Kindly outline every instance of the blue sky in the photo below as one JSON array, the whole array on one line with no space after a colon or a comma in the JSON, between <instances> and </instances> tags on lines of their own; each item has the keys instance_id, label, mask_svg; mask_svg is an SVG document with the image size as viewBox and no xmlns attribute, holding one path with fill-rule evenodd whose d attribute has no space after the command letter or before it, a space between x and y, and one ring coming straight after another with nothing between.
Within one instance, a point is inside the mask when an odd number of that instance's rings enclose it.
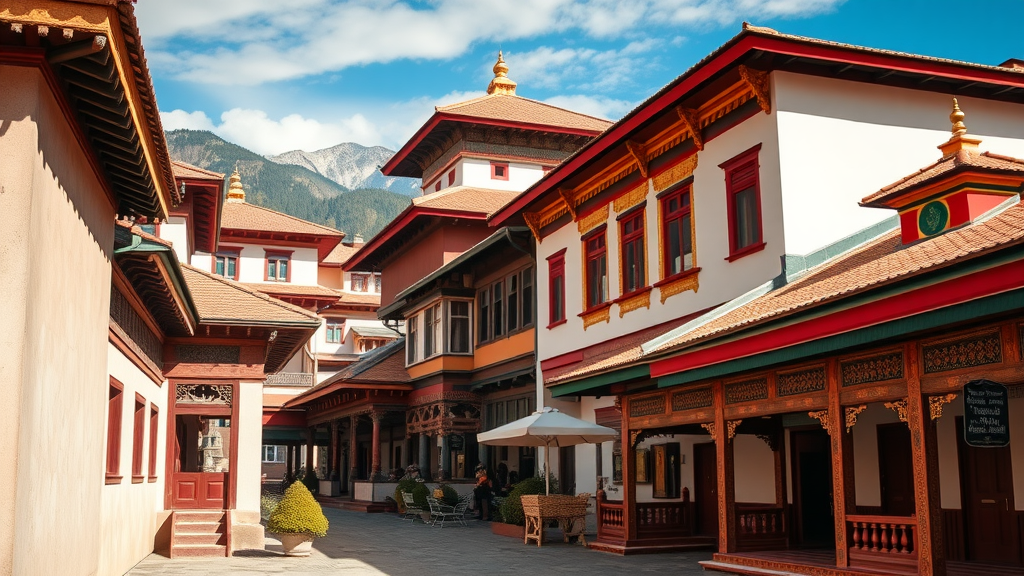
<instances>
[{"instance_id":1,"label":"blue sky","mask_svg":"<svg viewBox=\"0 0 1024 576\"><path fill-rule=\"evenodd\" d=\"M312 0L142 0L137 6L140 27L166 128L209 128L226 139L267 155L295 149L314 150L349 141L397 149L430 115L434 106L482 95L499 47L504 51L511 78L519 83L517 94L615 120L737 33L743 20L789 33L855 44L989 64L1015 57L1024 59L1024 37L1018 28L1024 20L1024 0L982 0L968 3L939 0L503 0L358 1Z\"/></svg>"}]
</instances>

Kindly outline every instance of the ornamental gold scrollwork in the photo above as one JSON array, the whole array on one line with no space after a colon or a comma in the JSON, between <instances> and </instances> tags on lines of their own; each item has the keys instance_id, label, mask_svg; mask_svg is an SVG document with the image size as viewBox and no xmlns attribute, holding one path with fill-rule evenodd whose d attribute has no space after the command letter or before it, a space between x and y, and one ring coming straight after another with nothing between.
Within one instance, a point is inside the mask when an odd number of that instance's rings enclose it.
<instances>
[{"instance_id":1,"label":"ornamental gold scrollwork","mask_svg":"<svg viewBox=\"0 0 1024 576\"><path fill-rule=\"evenodd\" d=\"M685 108L681 106L677 106L676 110L681 120L689 131L695 146L698 151L704 150L704 144L700 126L699 110Z\"/></svg>"},{"instance_id":2,"label":"ornamental gold scrollwork","mask_svg":"<svg viewBox=\"0 0 1024 576\"><path fill-rule=\"evenodd\" d=\"M907 408L908 403L906 399L902 399L896 401L884 403L884 406L896 412L900 422L908 423Z\"/></svg>"},{"instance_id":3,"label":"ornamental gold scrollwork","mask_svg":"<svg viewBox=\"0 0 1024 576\"><path fill-rule=\"evenodd\" d=\"M845 407L845 425L847 433L851 432L857 421L859 414L866 410L867 406L865 405L861 405L854 407Z\"/></svg>"},{"instance_id":4,"label":"ornamental gold scrollwork","mask_svg":"<svg viewBox=\"0 0 1024 576\"><path fill-rule=\"evenodd\" d=\"M523 216L524 221L539 244L542 240L541 233L541 218L539 214L524 211Z\"/></svg>"},{"instance_id":5,"label":"ornamental gold scrollwork","mask_svg":"<svg viewBox=\"0 0 1024 576\"><path fill-rule=\"evenodd\" d=\"M574 221L577 219L578 215L575 209L575 197L573 192L564 188L558 188L557 192L563 201L567 210Z\"/></svg>"},{"instance_id":6,"label":"ornamental gold scrollwork","mask_svg":"<svg viewBox=\"0 0 1024 576\"><path fill-rule=\"evenodd\" d=\"M930 419L934 421L939 419L943 414L943 409L944 405L951 403L957 396L956 392L943 395L929 397L929 405Z\"/></svg>"},{"instance_id":7,"label":"ornamental gold scrollwork","mask_svg":"<svg viewBox=\"0 0 1024 576\"><path fill-rule=\"evenodd\" d=\"M642 428L637 430L630 430L630 447L635 448L643 432Z\"/></svg>"},{"instance_id":8,"label":"ornamental gold scrollwork","mask_svg":"<svg viewBox=\"0 0 1024 576\"><path fill-rule=\"evenodd\" d=\"M740 65L738 69L739 74L743 81L749 86L762 110L767 114L771 114L770 86L769 73Z\"/></svg>"},{"instance_id":9,"label":"ornamental gold scrollwork","mask_svg":"<svg viewBox=\"0 0 1024 576\"><path fill-rule=\"evenodd\" d=\"M735 431L738 425L742 423L741 418L740 420L726 421L727 431L727 439L731 440L735 437L736 433Z\"/></svg>"},{"instance_id":10,"label":"ornamental gold scrollwork","mask_svg":"<svg viewBox=\"0 0 1024 576\"><path fill-rule=\"evenodd\" d=\"M833 435L833 431L830 426L829 416L829 412L826 408L826 410L808 412L808 415L812 418L818 420L821 425L828 433L831 437Z\"/></svg>"},{"instance_id":11,"label":"ornamental gold scrollwork","mask_svg":"<svg viewBox=\"0 0 1024 576\"><path fill-rule=\"evenodd\" d=\"M626 147L637 163L642 177L646 180L648 177L648 155L645 146L638 142L631 140L626 140Z\"/></svg>"},{"instance_id":12,"label":"ornamental gold scrollwork","mask_svg":"<svg viewBox=\"0 0 1024 576\"><path fill-rule=\"evenodd\" d=\"M712 423L703 423L699 425L707 431L710 436L712 440L716 440L715 423L711 422Z\"/></svg>"},{"instance_id":13,"label":"ornamental gold scrollwork","mask_svg":"<svg viewBox=\"0 0 1024 576\"><path fill-rule=\"evenodd\" d=\"M596 228L607 221L609 216L609 205L605 204L603 207L599 208L588 215L581 218L577 221L578 230L581 235L586 233Z\"/></svg>"}]
</instances>

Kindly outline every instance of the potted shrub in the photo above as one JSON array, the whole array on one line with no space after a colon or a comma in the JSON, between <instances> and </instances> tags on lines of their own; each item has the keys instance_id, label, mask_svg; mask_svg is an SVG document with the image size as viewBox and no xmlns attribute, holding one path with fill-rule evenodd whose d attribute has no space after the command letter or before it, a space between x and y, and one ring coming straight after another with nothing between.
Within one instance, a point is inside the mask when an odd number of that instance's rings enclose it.
<instances>
[{"instance_id":1,"label":"potted shrub","mask_svg":"<svg viewBox=\"0 0 1024 576\"><path fill-rule=\"evenodd\" d=\"M525 518L523 511L521 499L522 495L545 494L545 482L543 477L529 477L514 485L508 495L503 501L499 511L501 522L491 522L492 533L522 538L524 537ZM553 491L557 491L557 481L552 474L551 485Z\"/></svg>"},{"instance_id":2,"label":"potted shrub","mask_svg":"<svg viewBox=\"0 0 1024 576\"><path fill-rule=\"evenodd\" d=\"M323 514L321 506L302 482L295 482L285 491L285 495L271 514L266 528L279 536L286 556L310 556L312 539L326 536L329 522Z\"/></svg>"}]
</instances>

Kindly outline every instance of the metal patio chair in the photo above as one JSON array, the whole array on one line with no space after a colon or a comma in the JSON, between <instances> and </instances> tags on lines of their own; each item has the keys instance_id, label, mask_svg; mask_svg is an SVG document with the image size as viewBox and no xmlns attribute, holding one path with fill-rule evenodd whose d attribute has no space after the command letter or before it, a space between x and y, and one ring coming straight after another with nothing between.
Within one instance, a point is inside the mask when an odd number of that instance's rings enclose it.
<instances>
[{"instance_id":1,"label":"metal patio chair","mask_svg":"<svg viewBox=\"0 0 1024 576\"><path fill-rule=\"evenodd\" d=\"M438 525L439 521L442 529L446 522L455 521L459 523L457 507L448 505L441 502L429 495L427 499L430 507L432 521L431 526ZM465 525L464 519L460 522ZM463 515L466 509L463 509ZM460 505L463 503L460 501Z\"/></svg>"},{"instance_id":2,"label":"metal patio chair","mask_svg":"<svg viewBox=\"0 0 1024 576\"><path fill-rule=\"evenodd\" d=\"M405 509L402 519L407 519L414 522L418 519L422 519L422 514L428 511L423 507L416 504L412 493L402 492L402 496Z\"/></svg>"}]
</instances>

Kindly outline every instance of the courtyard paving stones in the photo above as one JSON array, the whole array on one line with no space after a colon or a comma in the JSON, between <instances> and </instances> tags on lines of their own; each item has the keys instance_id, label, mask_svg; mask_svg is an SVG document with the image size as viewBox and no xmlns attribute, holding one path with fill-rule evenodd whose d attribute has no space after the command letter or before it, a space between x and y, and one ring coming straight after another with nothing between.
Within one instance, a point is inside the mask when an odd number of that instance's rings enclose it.
<instances>
[{"instance_id":1,"label":"courtyard paving stones","mask_svg":"<svg viewBox=\"0 0 1024 576\"><path fill-rule=\"evenodd\" d=\"M306 559L281 557L279 542L268 536L266 551L244 551L231 558L169 559L159 555L150 555L128 573L132 576L196 576L210 574L221 576L250 574L265 575L421 576L439 574L455 576L528 576L552 574L607 575L652 573L680 575L704 574L697 562L711 557L711 551L629 556L625 557L589 550L579 545L550 542L541 547L523 544L522 540L491 534L489 523L469 520L467 527L451 526L439 528L401 520L394 514L369 514L324 508L331 526L327 537L315 541L312 555Z\"/></svg>"}]
</instances>

